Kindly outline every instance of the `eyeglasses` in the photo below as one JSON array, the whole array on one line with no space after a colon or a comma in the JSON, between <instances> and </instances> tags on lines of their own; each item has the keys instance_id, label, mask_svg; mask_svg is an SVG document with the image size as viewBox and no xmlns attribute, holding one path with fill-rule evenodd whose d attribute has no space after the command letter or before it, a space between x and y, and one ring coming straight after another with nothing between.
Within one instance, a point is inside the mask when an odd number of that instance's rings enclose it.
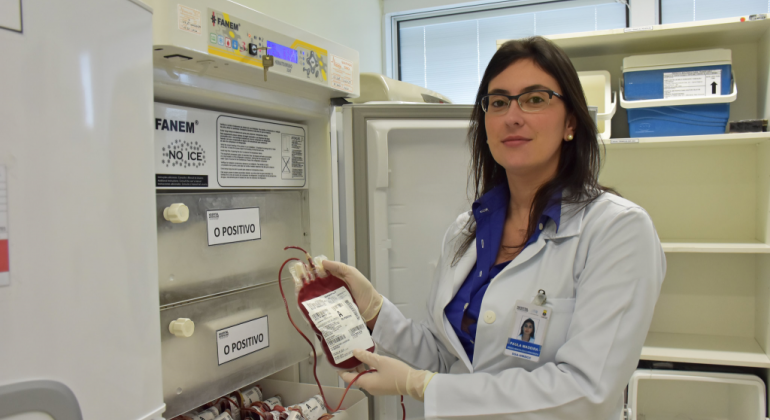
<instances>
[{"instance_id":1,"label":"eyeglasses","mask_svg":"<svg viewBox=\"0 0 770 420\"><path fill-rule=\"evenodd\" d=\"M484 112L490 115L501 115L507 113L512 101L516 99L521 110L525 112L532 113L541 111L547 107L550 103L551 99L555 96L563 100L563 96L551 90L533 90L517 95L488 94L481 97L480 104Z\"/></svg>"}]
</instances>

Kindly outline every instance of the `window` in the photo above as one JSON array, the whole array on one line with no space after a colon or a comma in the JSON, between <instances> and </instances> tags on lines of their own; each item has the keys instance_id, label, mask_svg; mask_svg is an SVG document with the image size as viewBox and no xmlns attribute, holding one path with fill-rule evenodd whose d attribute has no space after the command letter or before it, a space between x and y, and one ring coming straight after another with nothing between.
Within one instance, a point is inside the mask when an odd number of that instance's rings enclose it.
<instances>
[{"instance_id":1,"label":"window","mask_svg":"<svg viewBox=\"0 0 770 420\"><path fill-rule=\"evenodd\" d=\"M478 11L399 20L398 25L398 79L427 88L447 96L455 103L473 103L480 80L489 61L497 48L497 41L501 39L513 39L539 35L547 35L620 28L626 28L626 6L611 0L574 0L570 1L555 1Z\"/></svg>"},{"instance_id":2,"label":"window","mask_svg":"<svg viewBox=\"0 0 770 420\"><path fill-rule=\"evenodd\" d=\"M662 23L675 23L722 18L755 14L770 12L770 2L765 0L661 0L661 19Z\"/></svg>"}]
</instances>

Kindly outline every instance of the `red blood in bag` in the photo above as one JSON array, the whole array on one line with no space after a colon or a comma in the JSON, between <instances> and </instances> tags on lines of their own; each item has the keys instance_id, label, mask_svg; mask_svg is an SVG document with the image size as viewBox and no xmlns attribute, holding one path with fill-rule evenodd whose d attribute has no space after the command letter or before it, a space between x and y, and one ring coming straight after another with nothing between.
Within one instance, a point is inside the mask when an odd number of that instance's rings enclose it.
<instances>
[{"instance_id":1,"label":"red blood in bag","mask_svg":"<svg viewBox=\"0 0 770 420\"><path fill-rule=\"evenodd\" d=\"M350 293L350 290L345 282L327 272L327 277L317 277L315 280L303 285L298 294L298 305L306 319L310 319L309 314L303 302L319 297L343 287ZM362 364L359 360L352 356L348 359L338 364L334 362L331 352L322 334L317 328L313 322L309 322L312 328L322 343L328 362L332 365L340 369L352 369ZM374 346L367 349L370 352L374 353Z\"/></svg>"}]
</instances>

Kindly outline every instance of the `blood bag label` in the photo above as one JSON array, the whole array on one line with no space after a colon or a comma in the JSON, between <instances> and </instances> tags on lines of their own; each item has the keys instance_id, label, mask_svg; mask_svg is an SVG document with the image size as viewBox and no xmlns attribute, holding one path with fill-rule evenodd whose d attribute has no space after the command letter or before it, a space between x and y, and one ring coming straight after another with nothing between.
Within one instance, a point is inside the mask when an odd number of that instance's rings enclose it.
<instances>
[{"instance_id":1,"label":"blood bag label","mask_svg":"<svg viewBox=\"0 0 770 420\"><path fill-rule=\"evenodd\" d=\"M7 171L5 166L0 166L0 286L6 286L10 285L9 258L8 214L8 201L7 178Z\"/></svg>"},{"instance_id":2,"label":"blood bag label","mask_svg":"<svg viewBox=\"0 0 770 420\"><path fill-rule=\"evenodd\" d=\"M269 347L268 316L259 318L216 331L216 337L218 352L218 364L220 365L263 349Z\"/></svg>"},{"instance_id":3,"label":"blood bag label","mask_svg":"<svg viewBox=\"0 0 770 420\"><path fill-rule=\"evenodd\" d=\"M208 246L256 240L261 239L260 215L259 208L241 208L243 209L219 210L210 210L206 212L207 227L208 233Z\"/></svg>"},{"instance_id":4,"label":"blood bag label","mask_svg":"<svg viewBox=\"0 0 770 420\"><path fill-rule=\"evenodd\" d=\"M298 406L301 410L303 415L306 420L318 420L322 416L327 413L323 405L317 398L318 397L313 397L304 402L300 403Z\"/></svg>"},{"instance_id":5,"label":"blood bag label","mask_svg":"<svg viewBox=\"0 0 770 420\"><path fill-rule=\"evenodd\" d=\"M550 317L551 308L535 305L531 303L519 300L515 302L515 318L513 330L510 337L507 342L504 354L515 357L535 362L539 361L540 356Z\"/></svg>"},{"instance_id":6,"label":"blood bag label","mask_svg":"<svg viewBox=\"0 0 770 420\"><path fill-rule=\"evenodd\" d=\"M322 296L302 302L308 312L308 315L317 328L322 334L333 356L334 362L338 364L352 357L354 349L368 349L374 345L369 332L351 296L346 288L342 287Z\"/></svg>"},{"instance_id":7,"label":"blood bag label","mask_svg":"<svg viewBox=\"0 0 770 420\"><path fill-rule=\"evenodd\" d=\"M306 127L302 125L228 114L186 107L156 103L153 125L155 129L155 162L156 188L163 189L194 188L199 189L267 188L303 188L306 184L307 173L306 162Z\"/></svg>"},{"instance_id":8,"label":"blood bag label","mask_svg":"<svg viewBox=\"0 0 770 420\"><path fill-rule=\"evenodd\" d=\"M663 77L664 87L664 99L677 98L707 96L716 96L721 95L721 69L716 70L687 71L683 72L665 72Z\"/></svg>"},{"instance_id":9,"label":"blood bag label","mask_svg":"<svg viewBox=\"0 0 770 420\"><path fill-rule=\"evenodd\" d=\"M264 403L268 405L272 411L277 406L282 405L282 402L280 398L276 396L265 400Z\"/></svg>"}]
</instances>

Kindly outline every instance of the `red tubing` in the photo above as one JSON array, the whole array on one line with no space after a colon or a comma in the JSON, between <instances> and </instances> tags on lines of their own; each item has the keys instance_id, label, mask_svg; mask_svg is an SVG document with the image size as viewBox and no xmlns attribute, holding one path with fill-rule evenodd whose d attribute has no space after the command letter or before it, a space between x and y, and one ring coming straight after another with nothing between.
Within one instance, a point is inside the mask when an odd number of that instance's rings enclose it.
<instances>
[{"instance_id":1,"label":"red tubing","mask_svg":"<svg viewBox=\"0 0 770 420\"><path fill-rule=\"evenodd\" d=\"M333 413L339 410L350 388L357 379L364 374L377 371L373 369L359 373L347 387L336 409L332 409L328 403L324 394L323 389L317 376L317 355L314 345L298 327L294 322L291 316L286 298L282 286L281 277L282 279L282 271L286 264L291 261L301 261L297 258L288 258L282 265L279 271L278 280L279 287L285 306L288 318L297 331L311 347L313 354L313 374L323 400L329 413ZM284 249L297 249L303 251L307 255L309 254L299 247L287 247Z\"/></svg>"}]
</instances>

